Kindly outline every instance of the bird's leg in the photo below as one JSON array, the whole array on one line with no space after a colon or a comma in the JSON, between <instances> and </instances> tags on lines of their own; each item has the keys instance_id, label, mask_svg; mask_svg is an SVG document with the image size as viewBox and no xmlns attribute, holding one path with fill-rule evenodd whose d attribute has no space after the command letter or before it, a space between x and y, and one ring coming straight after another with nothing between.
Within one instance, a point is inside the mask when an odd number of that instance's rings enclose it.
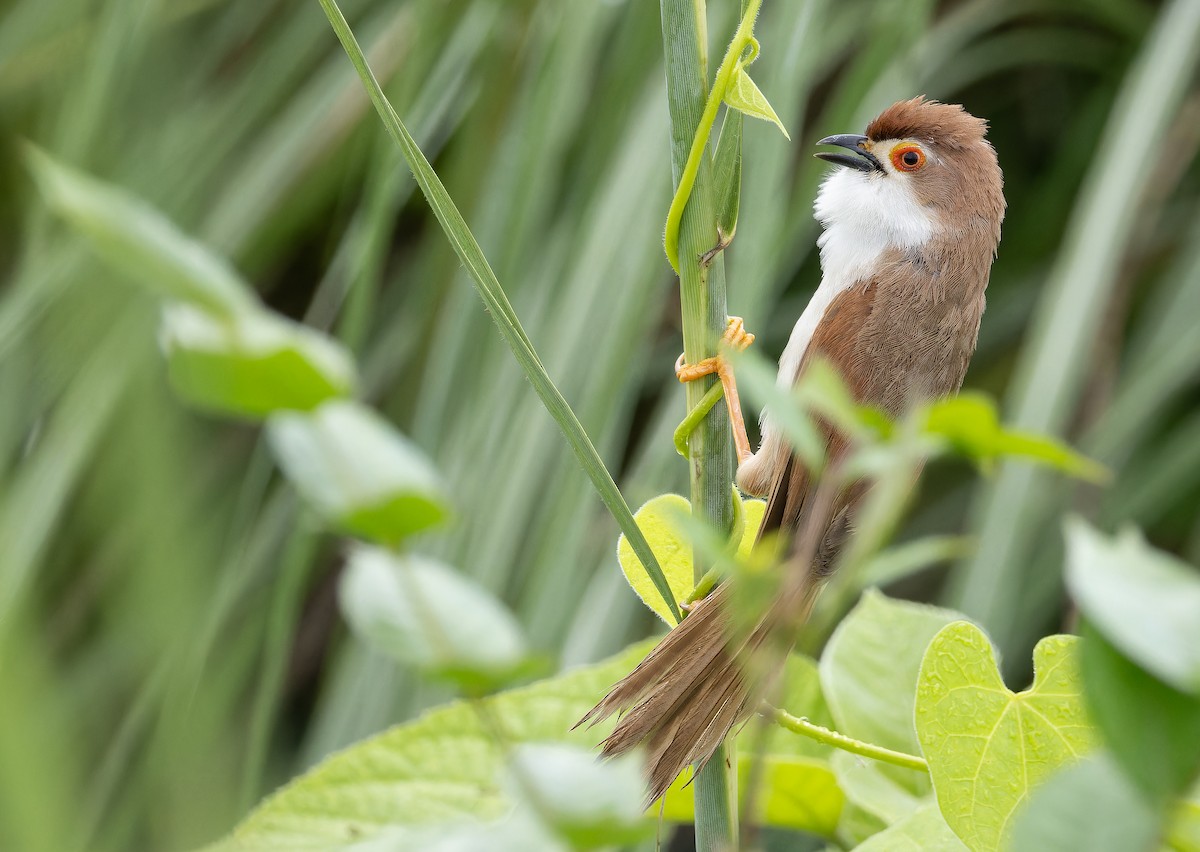
<instances>
[{"instance_id":1,"label":"bird's leg","mask_svg":"<svg viewBox=\"0 0 1200 852\"><path fill-rule=\"evenodd\" d=\"M690 382L715 373L718 377L729 411L739 465L748 459L752 454L740 405L740 401L733 370L722 353L693 364L685 364L683 354L676 362L676 375L681 382ZM711 390L698 407L692 411L676 431L675 440L677 447L686 448L686 439L716 402L717 396ZM730 317L720 345L740 351L745 349L754 341L754 335L745 330L743 320L739 317Z\"/></svg>"}]
</instances>

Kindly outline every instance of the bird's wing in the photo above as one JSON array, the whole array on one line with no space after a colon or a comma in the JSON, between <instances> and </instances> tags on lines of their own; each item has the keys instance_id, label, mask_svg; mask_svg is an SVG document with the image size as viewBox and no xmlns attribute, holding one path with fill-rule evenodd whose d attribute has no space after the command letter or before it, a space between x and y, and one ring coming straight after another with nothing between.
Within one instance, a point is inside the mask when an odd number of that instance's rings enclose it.
<instances>
[{"instance_id":1,"label":"bird's wing","mask_svg":"<svg viewBox=\"0 0 1200 852\"><path fill-rule=\"evenodd\" d=\"M878 348L871 346L868 338L875 326L872 319L878 307L879 288L876 282L867 282L842 291L829 305L813 332L796 375L797 382L816 356L824 357L840 374L854 398L860 403L879 404L885 401L870 399L874 384L871 379L883 365L876 363ZM811 505L813 479L810 473L789 448L786 460L774 466L776 473L768 495L768 505L762 531L782 530L790 534L802 528L806 511ZM837 498L831 510L818 570L827 567L848 528L850 510L861 494L861 488L853 488ZM846 452L847 439L823 420L816 424L825 436L827 465L834 463Z\"/></svg>"}]
</instances>

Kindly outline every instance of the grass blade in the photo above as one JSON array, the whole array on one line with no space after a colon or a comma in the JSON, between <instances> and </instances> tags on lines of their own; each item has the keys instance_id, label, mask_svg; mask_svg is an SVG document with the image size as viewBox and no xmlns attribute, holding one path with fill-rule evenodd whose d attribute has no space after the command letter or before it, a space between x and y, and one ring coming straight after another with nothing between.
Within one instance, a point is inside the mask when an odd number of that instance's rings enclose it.
<instances>
[{"instance_id":1,"label":"grass blade","mask_svg":"<svg viewBox=\"0 0 1200 852\"><path fill-rule=\"evenodd\" d=\"M466 267L494 321L548 411L559 426L568 443L605 504L647 568L655 585L677 620L682 617L672 596L669 585L621 494L579 421L545 370L476 240L441 182L383 93L335 0L319 0L337 36L359 75L389 134L399 146L426 198L460 259Z\"/></svg>"}]
</instances>

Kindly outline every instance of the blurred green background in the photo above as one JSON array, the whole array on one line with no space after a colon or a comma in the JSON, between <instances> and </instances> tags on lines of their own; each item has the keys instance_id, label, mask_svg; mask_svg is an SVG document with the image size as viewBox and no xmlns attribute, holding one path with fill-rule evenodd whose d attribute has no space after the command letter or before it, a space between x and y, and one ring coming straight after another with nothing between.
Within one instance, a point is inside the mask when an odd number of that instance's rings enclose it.
<instances>
[{"instance_id":1,"label":"blurred green background","mask_svg":"<svg viewBox=\"0 0 1200 852\"><path fill-rule=\"evenodd\" d=\"M339 541L316 533L274 470L255 429L189 413L170 395L156 344L157 305L108 271L38 203L19 156L22 138L146 198L237 266L273 307L338 335L361 359L367 396L432 455L453 485L458 523L422 544L498 592L516 611L533 643L564 667L600 658L655 627L614 566L616 529L509 355L374 114L315 1L10 0L0 17L0 648L0 849L182 849L218 838L265 793L328 753L446 697L352 641L335 610ZM959 1L769 0L757 30L763 49L754 76L791 131L791 145L766 124L748 123L741 223L728 259L730 302L774 359L819 278L811 204L824 166L809 155L817 137L860 129L892 100L925 92L990 119L1010 206L969 385L999 396L1008 422L1066 437L1117 471L1108 489L1083 488L1015 464L987 481L949 462L930 469L902 537L963 532L976 537L970 556L902 579L892 593L955 604L983 622L1010 659L1025 661L1036 637L1070 625L1060 583L1062 513L1074 508L1106 526L1135 521L1160 546L1200 562L1200 329L1200 182L1194 162L1200 139L1196 0ZM684 404L670 367L681 347L676 286L659 244L671 188L658 4L516 0L347 0L342 5L393 100L477 234L550 373L571 402L633 505L686 482L669 437ZM709 3L711 55L719 55L733 22L733 0Z\"/></svg>"}]
</instances>

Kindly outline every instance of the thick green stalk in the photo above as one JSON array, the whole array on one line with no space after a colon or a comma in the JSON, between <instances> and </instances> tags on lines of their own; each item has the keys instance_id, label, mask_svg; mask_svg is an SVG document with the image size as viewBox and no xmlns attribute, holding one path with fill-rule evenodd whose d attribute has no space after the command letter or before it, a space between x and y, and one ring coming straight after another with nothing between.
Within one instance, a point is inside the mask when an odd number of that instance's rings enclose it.
<instances>
[{"instance_id":1,"label":"thick green stalk","mask_svg":"<svg viewBox=\"0 0 1200 852\"><path fill-rule=\"evenodd\" d=\"M718 242L713 195L711 161L706 147L697 167L691 196L681 216L678 247L684 351L689 364L714 355L727 319L723 257L718 254L707 268L701 265L698 258ZM685 171L707 98L704 5L696 0L661 0L661 8L671 129L673 181L677 187ZM733 521L731 436L725 407L717 405L689 437L691 502L698 516L719 530L730 530ZM694 785L697 851L706 852L733 847L737 833L734 802L736 798L727 764L725 746L721 746L696 777ZM713 383L712 377L687 384L687 410L697 407ZM708 570L702 552L694 553L695 577L698 583Z\"/></svg>"}]
</instances>

